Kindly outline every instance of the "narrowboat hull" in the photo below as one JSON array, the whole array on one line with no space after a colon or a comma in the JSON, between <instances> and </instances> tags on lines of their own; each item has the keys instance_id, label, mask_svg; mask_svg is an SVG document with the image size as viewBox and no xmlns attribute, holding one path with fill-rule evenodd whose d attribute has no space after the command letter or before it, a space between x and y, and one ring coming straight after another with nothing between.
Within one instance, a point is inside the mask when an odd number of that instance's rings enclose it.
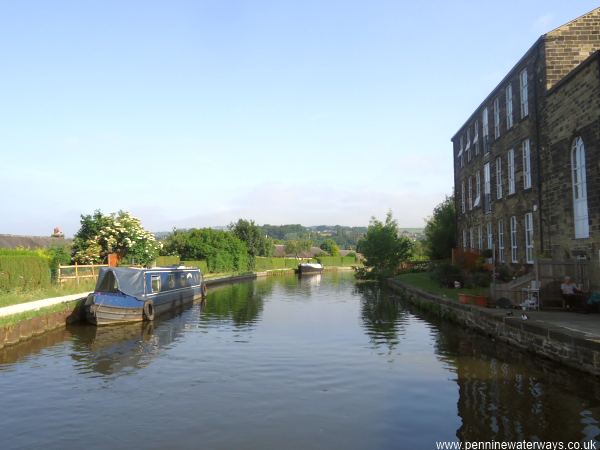
<instances>
[{"instance_id":1,"label":"narrowboat hull","mask_svg":"<svg viewBox=\"0 0 600 450\"><path fill-rule=\"evenodd\" d=\"M144 301L139 301L139 307L131 307L115 305L110 305L92 302L85 307L86 318L89 323L99 326L121 323L138 322L146 320L152 320L145 317L143 305ZM189 292L182 292L177 295L164 295L162 299L158 296L152 299L154 311L154 317L158 316L167 312L174 311L203 298L202 290L199 286L197 289L191 287Z\"/></svg>"},{"instance_id":2,"label":"narrowboat hull","mask_svg":"<svg viewBox=\"0 0 600 450\"><path fill-rule=\"evenodd\" d=\"M161 268L143 270L135 269L122 269L106 268L100 273L95 291L87 297L85 304L85 315L88 322L97 326L131 322L152 321L157 316L167 312L176 311L198 299L203 299L206 289L205 285L198 270Z\"/></svg>"},{"instance_id":3,"label":"narrowboat hull","mask_svg":"<svg viewBox=\"0 0 600 450\"><path fill-rule=\"evenodd\" d=\"M314 264L310 263L312 264L299 264L298 268L298 272L300 275L311 274L319 274L323 272L323 266L320 264Z\"/></svg>"}]
</instances>

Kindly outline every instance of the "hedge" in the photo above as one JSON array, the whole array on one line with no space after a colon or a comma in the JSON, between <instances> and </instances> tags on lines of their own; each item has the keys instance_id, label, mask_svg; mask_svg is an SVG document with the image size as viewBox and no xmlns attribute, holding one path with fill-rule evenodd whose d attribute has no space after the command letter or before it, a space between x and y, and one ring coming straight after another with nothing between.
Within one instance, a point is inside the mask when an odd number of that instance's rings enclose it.
<instances>
[{"instance_id":1,"label":"hedge","mask_svg":"<svg viewBox=\"0 0 600 450\"><path fill-rule=\"evenodd\" d=\"M207 262L204 260L189 260L187 261L181 261L182 264L189 267L196 267L200 269L203 274L205 274L209 273Z\"/></svg>"},{"instance_id":2,"label":"hedge","mask_svg":"<svg viewBox=\"0 0 600 450\"><path fill-rule=\"evenodd\" d=\"M180 257L176 255L172 256L158 256L156 259L156 265L159 266L165 266L178 265L180 262Z\"/></svg>"},{"instance_id":3,"label":"hedge","mask_svg":"<svg viewBox=\"0 0 600 450\"><path fill-rule=\"evenodd\" d=\"M295 258L267 257L255 257L255 270L260 272L261 271L281 269L290 268L297 268L301 261Z\"/></svg>"},{"instance_id":4,"label":"hedge","mask_svg":"<svg viewBox=\"0 0 600 450\"><path fill-rule=\"evenodd\" d=\"M359 264L354 256L348 256L344 257L338 256L320 256L316 258L323 266L329 266L348 267L353 266Z\"/></svg>"},{"instance_id":5,"label":"hedge","mask_svg":"<svg viewBox=\"0 0 600 450\"><path fill-rule=\"evenodd\" d=\"M4 251L0 253L0 290L5 291L9 291L19 289L31 289L47 287L51 285L51 275L49 262L49 258L39 255L34 252L25 252L21 251L9 252Z\"/></svg>"}]
</instances>

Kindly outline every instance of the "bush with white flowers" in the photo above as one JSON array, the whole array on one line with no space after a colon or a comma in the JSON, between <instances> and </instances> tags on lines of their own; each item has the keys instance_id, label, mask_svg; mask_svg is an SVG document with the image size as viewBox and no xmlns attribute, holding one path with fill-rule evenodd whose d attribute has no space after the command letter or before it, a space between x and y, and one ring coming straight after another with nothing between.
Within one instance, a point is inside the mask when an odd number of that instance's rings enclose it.
<instances>
[{"instance_id":1,"label":"bush with white flowers","mask_svg":"<svg viewBox=\"0 0 600 450\"><path fill-rule=\"evenodd\" d=\"M83 216L81 221L82 227L75 236L73 248L73 258L77 263L90 264L103 262L109 253L116 253L122 258L127 256L130 261L143 265L147 265L156 259L162 246L156 239L153 234L143 228L139 219L124 211L104 215L97 210L93 216Z\"/></svg>"}]
</instances>

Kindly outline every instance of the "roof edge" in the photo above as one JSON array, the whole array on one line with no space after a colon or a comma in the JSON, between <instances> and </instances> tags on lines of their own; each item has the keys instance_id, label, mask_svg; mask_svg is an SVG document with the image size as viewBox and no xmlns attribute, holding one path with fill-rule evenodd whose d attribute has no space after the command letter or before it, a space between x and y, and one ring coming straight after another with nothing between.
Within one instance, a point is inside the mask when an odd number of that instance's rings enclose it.
<instances>
[{"instance_id":1,"label":"roof edge","mask_svg":"<svg viewBox=\"0 0 600 450\"><path fill-rule=\"evenodd\" d=\"M479 105L475 108L473 112L465 122L459 127L457 132L451 137L451 143L458 136L463 128L471 121L472 121L474 116L484 104L488 102L490 98L494 96L495 94L500 88L507 80L517 69L523 62L541 43L545 41L546 34L543 34L536 40L517 62L512 67L501 80L492 90Z\"/></svg>"},{"instance_id":2,"label":"roof edge","mask_svg":"<svg viewBox=\"0 0 600 450\"><path fill-rule=\"evenodd\" d=\"M558 90L565 84L567 83L573 78L580 72L592 63L596 59L600 60L600 50L593 51L594 52L557 82L553 87L546 91L546 96L549 96L553 94Z\"/></svg>"}]
</instances>

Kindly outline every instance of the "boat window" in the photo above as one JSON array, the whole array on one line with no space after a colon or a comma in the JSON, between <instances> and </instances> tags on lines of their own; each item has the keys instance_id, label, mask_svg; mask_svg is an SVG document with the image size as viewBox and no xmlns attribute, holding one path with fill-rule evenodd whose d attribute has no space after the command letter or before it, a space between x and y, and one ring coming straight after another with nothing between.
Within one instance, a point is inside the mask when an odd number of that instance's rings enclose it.
<instances>
[{"instance_id":1,"label":"boat window","mask_svg":"<svg viewBox=\"0 0 600 450\"><path fill-rule=\"evenodd\" d=\"M152 275L151 278L151 282L152 292L155 293L156 293L160 292L161 288L161 284L160 275Z\"/></svg>"},{"instance_id":2,"label":"boat window","mask_svg":"<svg viewBox=\"0 0 600 450\"><path fill-rule=\"evenodd\" d=\"M175 278L174 274L168 274L168 287L169 289L173 289L175 286Z\"/></svg>"},{"instance_id":3,"label":"boat window","mask_svg":"<svg viewBox=\"0 0 600 450\"><path fill-rule=\"evenodd\" d=\"M186 279L186 275L185 273L181 273L180 276L180 285L181 287L185 287L187 284Z\"/></svg>"},{"instance_id":4,"label":"boat window","mask_svg":"<svg viewBox=\"0 0 600 450\"><path fill-rule=\"evenodd\" d=\"M101 282L96 290L99 292L118 292L118 286L116 277L112 271L107 271L104 275Z\"/></svg>"}]
</instances>

